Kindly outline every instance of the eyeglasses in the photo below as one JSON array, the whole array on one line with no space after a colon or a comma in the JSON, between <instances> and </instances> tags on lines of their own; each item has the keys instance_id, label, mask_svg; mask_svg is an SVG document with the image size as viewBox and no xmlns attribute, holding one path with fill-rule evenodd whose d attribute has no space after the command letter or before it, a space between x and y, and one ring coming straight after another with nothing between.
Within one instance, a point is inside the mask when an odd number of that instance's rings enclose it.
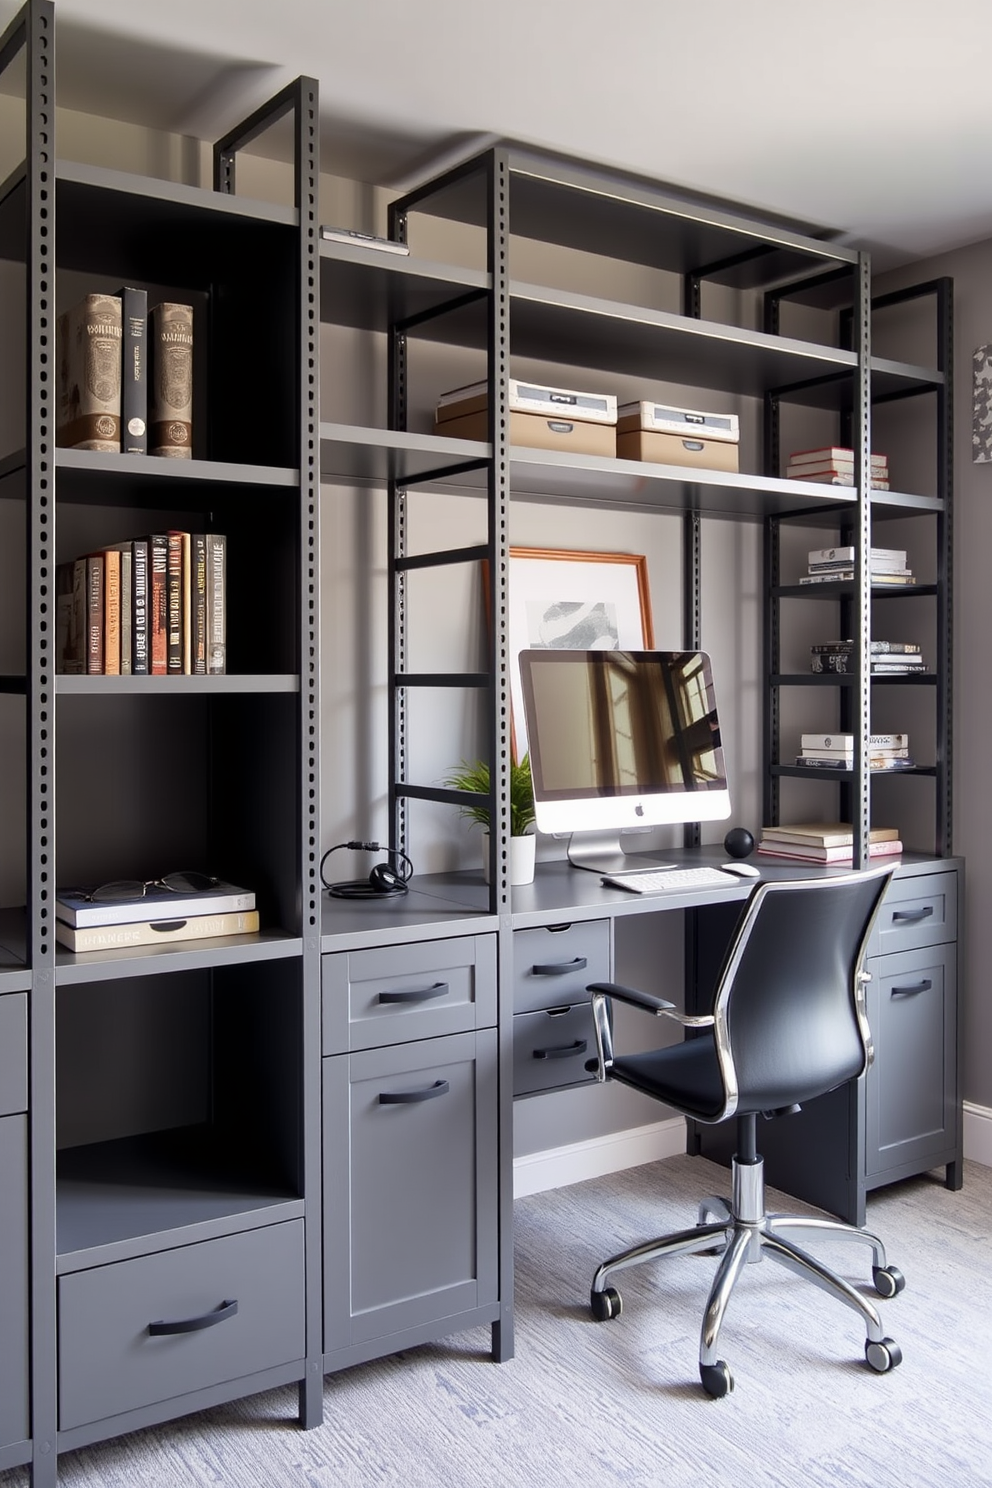
<instances>
[{"instance_id":1,"label":"eyeglasses","mask_svg":"<svg viewBox=\"0 0 992 1488\"><path fill-rule=\"evenodd\" d=\"M146 881L130 880L108 882L82 895L87 902L103 902L113 900L140 900L151 889L162 889L178 894L199 894L218 886L220 880L205 874L187 871L183 872L172 872L158 879Z\"/></svg>"}]
</instances>

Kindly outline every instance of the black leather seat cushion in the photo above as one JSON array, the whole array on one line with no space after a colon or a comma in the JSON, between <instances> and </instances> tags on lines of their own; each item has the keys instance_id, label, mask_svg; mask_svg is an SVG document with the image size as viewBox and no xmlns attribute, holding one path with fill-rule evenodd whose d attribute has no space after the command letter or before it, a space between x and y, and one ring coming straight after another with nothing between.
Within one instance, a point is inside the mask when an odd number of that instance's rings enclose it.
<instances>
[{"instance_id":1,"label":"black leather seat cushion","mask_svg":"<svg viewBox=\"0 0 992 1488\"><path fill-rule=\"evenodd\" d=\"M611 1071L612 1077L662 1101L696 1119L712 1122L717 1120L725 1102L723 1083L720 1076L713 1034L702 1034L671 1047L616 1058Z\"/></svg>"}]
</instances>

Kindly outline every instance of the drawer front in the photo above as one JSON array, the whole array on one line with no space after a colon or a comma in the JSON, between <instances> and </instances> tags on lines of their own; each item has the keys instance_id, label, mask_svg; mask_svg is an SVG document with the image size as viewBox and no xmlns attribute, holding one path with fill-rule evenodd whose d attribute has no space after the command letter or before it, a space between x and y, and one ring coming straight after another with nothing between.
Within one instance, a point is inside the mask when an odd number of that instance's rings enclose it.
<instances>
[{"instance_id":1,"label":"drawer front","mask_svg":"<svg viewBox=\"0 0 992 1488\"><path fill-rule=\"evenodd\" d=\"M608 920L595 920L557 928L541 927L516 931L513 937L514 987L514 1010L516 1014L574 1004L588 998L587 988L590 983L610 979L610 924Z\"/></svg>"},{"instance_id":2,"label":"drawer front","mask_svg":"<svg viewBox=\"0 0 992 1488\"><path fill-rule=\"evenodd\" d=\"M0 997L0 1116L27 1111L27 1095L27 996L23 992Z\"/></svg>"},{"instance_id":3,"label":"drawer front","mask_svg":"<svg viewBox=\"0 0 992 1488\"><path fill-rule=\"evenodd\" d=\"M15 1115L0 1119L0 1259L0 1443L0 1447L27 1440L30 1434L28 1402L29 1350L27 1298L29 1277L28 1252L28 1136L26 1115Z\"/></svg>"},{"instance_id":4,"label":"drawer front","mask_svg":"<svg viewBox=\"0 0 992 1488\"><path fill-rule=\"evenodd\" d=\"M956 870L918 876L893 878L882 902L869 947L870 956L905 952L919 947L954 941L957 936L957 899L958 877Z\"/></svg>"},{"instance_id":5,"label":"drawer front","mask_svg":"<svg viewBox=\"0 0 992 1488\"><path fill-rule=\"evenodd\" d=\"M322 1045L324 1054L339 1053L464 1032L496 1024L496 944L492 934L325 955L322 959Z\"/></svg>"},{"instance_id":6,"label":"drawer front","mask_svg":"<svg viewBox=\"0 0 992 1488\"><path fill-rule=\"evenodd\" d=\"M515 1014L513 1020L514 1066L513 1092L516 1097L591 1082L595 1075L586 1068L586 1062L596 1057L591 1001L587 1000L563 1008Z\"/></svg>"},{"instance_id":7,"label":"drawer front","mask_svg":"<svg viewBox=\"0 0 992 1488\"><path fill-rule=\"evenodd\" d=\"M298 1220L64 1276L59 1280L59 1425L64 1430L302 1358L305 1352L303 1222ZM158 1331L160 1323L178 1325L178 1331ZM219 1320L207 1326L195 1324L213 1315Z\"/></svg>"}]
</instances>

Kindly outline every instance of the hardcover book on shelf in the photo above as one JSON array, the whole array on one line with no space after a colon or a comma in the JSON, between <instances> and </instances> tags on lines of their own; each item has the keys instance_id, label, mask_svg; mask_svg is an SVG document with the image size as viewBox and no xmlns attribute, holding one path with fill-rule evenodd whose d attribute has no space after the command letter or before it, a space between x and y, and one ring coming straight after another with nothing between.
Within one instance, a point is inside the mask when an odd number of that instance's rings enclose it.
<instances>
[{"instance_id":1,"label":"hardcover book on shelf","mask_svg":"<svg viewBox=\"0 0 992 1488\"><path fill-rule=\"evenodd\" d=\"M190 536L191 635L190 639L191 673L195 675L206 674L207 622L206 560L206 534L197 533Z\"/></svg>"},{"instance_id":2,"label":"hardcover book on shelf","mask_svg":"<svg viewBox=\"0 0 992 1488\"><path fill-rule=\"evenodd\" d=\"M763 838L758 847L758 852L763 855L825 864L853 862L853 844L841 846L819 846L767 841ZM899 839L870 842L868 852L869 858L882 858L899 854L903 851L903 844Z\"/></svg>"},{"instance_id":3,"label":"hardcover book on shelf","mask_svg":"<svg viewBox=\"0 0 992 1488\"><path fill-rule=\"evenodd\" d=\"M104 563L103 554L86 555L86 663L85 670L87 675L102 675L104 670L104 627L105 621L104 598Z\"/></svg>"},{"instance_id":4,"label":"hardcover book on shelf","mask_svg":"<svg viewBox=\"0 0 992 1488\"><path fill-rule=\"evenodd\" d=\"M856 548L852 545L810 550L807 555L807 560L810 565L839 561L846 566L853 565L856 555ZM869 551L869 562L887 562L897 568L905 568L908 558L908 551L871 547Z\"/></svg>"},{"instance_id":5,"label":"hardcover book on shelf","mask_svg":"<svg viewBox=\"0 0 992 1488\"><path fill-rule=\"evenodd\" d=\"M136 675L146 675L149 671L148 628L148 538L140 538L132 542L132 672Z\"/></svg>"},{"instance_id":6,"label":"hardcover book on shelf","mask_svg":"<svg viewBox=\"0 0 992 1488\"><path fill-rule=\"evenodd\" d=\"M123 454L146 454L148 446L147 431L148 402L147 363L147 321L148 311L146 290L124 285L118 292L122 307L121 426L119 443Z\"/></svg>"},{"instance_id":7,"label":"hardcover book on shelf","mask_svg":"<svg viewBox=\"0 0 992 1488\"><path fill-rule=\"evenodd\" d=\"M121 675L121 636L120 551L110 547L102 552L104 571L104 644L103 671L105 675Z\"/></svg>"},{"instance_id":8,"label":"hardcover book on shelf","mask_svg":"<svg viewBox=\"0 0 992 1488\"><path fill-rule=\"evenodd\" d=\"M89 897L94 890L85 888L66 888L57 890L55 907L56 919L76 928L133 924L151 920L250 911L256 907L255 892L218 879L212 888L196 893L176 893L163 888L148 887L143 896L93 900Z\"/></svg>"},{"instance_id":9,"label":"hardcover book on shelf","mask_svg":"<svg viewBox=\"0 0 992 1488\"><path fill-rule=\"evenodd\" d=\"M795 765L812 770L818 769L853 770L855 765L854 757L839 755L829 757L801 754L795 758ZM869 771L873 773L915 769L915 761L909 757L887 756L871 756L869 760Z\"/></svg>"},{"instance_id":10,"label":"hardcover book on shelf","mask_svg":"<svg viewBox=\"0 0 992 1488\"><path fill-rule=\"evenodd\" d=\"M206 670L209 675L223 675L226 671L226 534L206 534Z\"/></svg>"},{"instance_id":11,"label":"hardcover book on shelf","mask_svg":"<svg viewBox=\"0 0 992 1488\"><path fill-rule=\"evenodd\" d=\"M854 452L852 447L825 446L806 450L794 451L789 455L789 464L799 466L854 466ZM888 455L872 452L869 457L872 470L882 475L887 474L888 464Z\"/></svg>"},{"instance_id":12,"label":"hardcover book on shelf","mask_svg":"<svg viewBox=\"0 0 992 1488\"><path fill-rule=\"evenodd\" d=\"M149 673L153 675L166 675L168 668L168 539L165 533L153 534L148 537L148 607L147 614Z\"/></svg>"},{"instance_id":13,"label":"hardcover book on shelf","mask_svg":"<svg viewBox=\"0 0 992 1488\"><path fill-rule=\"evenodd\" d=\"M86 295L76 306L58 316L56 329L57 377L56 445L110 453L120 452L121 380L121 302L118 296L96 293Z\"/></svg>"},{"instance_id":14,"label":"hardcover book on shelf","mask_svg":"<svg viewBox=\"0 0 992 1488\"><path fill-rule=\"evenodd\" d=\"M370 233L327 225L321 225L320 236L323 240L364 246L402 255L409 255L410 249L406 244Z\"/></svg>"},{"instance_id":15,"label":"hardcover book on shelf","mask_svg":"<svg viewBox=\"0 0 992 1488\"><path fill-rule=\"evenodd\" d=\"M81 675L87 671L87 589L86 584L87 566L86 559L81 557L58 565L56 572L57 636L56 643L56 672L64 674Z\"/></svg>"},{"instance_id":16,"label":"hardcover book on shelf","mask_svg":"<svg viewBox=\"0 0 992 1488\"><path fill-rule=\"evenodd\" d=\"M851 733L826 733L806 732L800 734L800 744L802 749L826 750L853 751L857 738ZM909 749L908 731L896 732L881 732L869 735L867 741L867 747L871 750Z\"/></svg>"},{"instance_id":17,"label":"hardcover book on shelf","mask_svg":"<svg viewBox=\"0 0 992 1488\"><path fill-rule=\"evenodd\" d=\"M166 651L168 675L181 675L183 671L183 597L184 583L183 560L183 533L171 530L167 535L167 577L166 588L167 638Z\"/></svg>"},{"instance_id":18,"label":"hardcover book on shelf","mask_svg":"<svg viewBox=\"0 0 992 1488\"><path fill-rule=\"evenodd\" d=\"M153 307L149 317L151 384L148 449L151 455L187 459L192 457L193 382L193 309L191 305L163 302Z\"/></svg>"},{"instance_id":19,"label":"hardcover book on shelf","mask_svg":"<svg viewBox=\"0 0 992 1488\"><path fill-rule=\"evenodd\" d=\"M259 928L258 910L242 912L204 914L119 925L92 926L87 928L74 928L60 920L56 920L55 931L56 942L77 953L92 951L137 948L257 932Z\"/></svg>"},{"instance_id":20,"label":"hardcover book on shelf","mask_svg":"<svg viewBox=\"0 0 992 1488\"><path fill-rule=\"evenodd\" d=\"M836 571L813 573L802 576L798 582L802 585L809 585L854 580L856 576L853 569L844 569ZM903 586L915 583L913 573L891 573L872 570L869 576L871 586Z\"/></svg>"},{"instance_id":21,"label":"hardcover book on shelf","mask_svg":"<svg viewBox=\"0 0 992 1488\"><path fill-rule=\"evenodd\" d=\"M924 657L916 655L873 655L871 657L869 670L872 675L879 675L903 673L912 674L927 674L927 668ZM816 673L850 674L856 670L857 663L853 651L812 655L811 660L811 670Z\"/></svg>"},{"instance_id":22,"label":"hardcover book on shelf","mask_svg":"<svg viewBox=\"0 0 992 1488\"><path fill-rule=\"evenodd\" d=\"M824 821L820 822L797 823L762 827L761 842L801 843L820 847L853 846L854 838L853 825L842 821ZM877 826L870 828L869 839L872 843L894 841L899 838L899 830L894 827Z\"/></svg>"},{"instance_id":23,"label":"hardcover book on shelf","mask_svg":"<svg viewBox=\"0 0 992 1488\"><path fill-rule=\"evenodd\" d=\"M921 653L920 643L905 641L891 641L879 639L870 639L868 648L872 654L880 656L889 654L900 655L912 655ZM838 653L848 653L854 650L855 643L853 639L811 644L811 655L826 655Z\"/></svg>"}]
</instances>

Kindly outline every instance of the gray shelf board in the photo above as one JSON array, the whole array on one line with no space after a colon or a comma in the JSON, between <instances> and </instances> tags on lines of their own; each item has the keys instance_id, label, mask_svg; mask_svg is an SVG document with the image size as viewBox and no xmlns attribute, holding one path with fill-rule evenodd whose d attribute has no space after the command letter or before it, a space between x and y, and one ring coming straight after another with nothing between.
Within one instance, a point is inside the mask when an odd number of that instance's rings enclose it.
<instances>
[{"instance_id":1,"label":"gray shelf board","mask_svg":"<svg viewBox=\"0 0 992 1488\"><path fill-rule=\"evenodd\" d=\"M817 672L793 674L775 674L768 679L771 686L842 686L854 686L857 680L854 673ZM872 674L869 679L872 686L877 684L884 685L891 682L903 684L924 685L935 684L937 679L936 673L925 672L920 674L906 673L892 676L876 673Z\"/></svg>"},{"instance_id":2,"label":"gray shelf board","mask_svg":"<svg viewBox=\"0 0 992 1488\"><path fill-rule=\"evenodd\" d=\"M59 187L67 186L92 193L94 200L87 210L105 210L104 195L140 199L133 209L139 216L155 210L157 205L174 214L175 225L183 225L189 214L232 218L240 229L254 221L265 224L278 224L291 228L298 227L299 215L295 207L267 203L262 200L113 169L59 159L56 163L56 179ZM103 221L96 224L103 230Z\"/></svg>"},{"instance_id":3,"label":"gray shelf board","mask_svg":"<svg viewBox=\"0 0 992 1488\"><path fill-rule=\"evenodd\" d=\"M721 282L742 286L769 283L787 274L811 271L818 264L857 263L853 250L799 233L785 225L753 222L718 205L667 192L650 183L598 173L593 169L523 150L510 151L509 222L513 234L683 273L756 249L758 255L713 276ZM480 226L485 222L486 196L482 171L462 176L428 197L421 207L427 213Z\"/></svg>"},{"instance_id":4,"label":"gray shelf board","mask_svg":"<svg viewBox=\"0 0 992 1488\"><path fill-rule=\"evenodd\" d=\"M300 689L299 674L243 674L228 673L221 675L109 675L57 675L55 679L55 693L65 696L121 695L190 696L251 693L255 694L296 693Z\"/></svg>"},{"instance_id":5,"label":"gray shelf board","mask_svg":"<svg viewBox=\"0 0 992 1488\"><path fill-rule=\"evenodd\" d=\"M843 783L852 781L855 777L854 770L840 769L832 767L822 768L780 764L774 764L769 767L772 775L783 777L807 779L822 778L828 782ZM936 775L936 767L919 765L911 768L895 770L875 770L869 772L872 779L877 780L882 778L932 776Z\"/></svg>"},{"instance_id":6,"label":"gray shelf board","mask_svg":"<svg viewBox=\"0 0 992 1488\"><path fill-rule=\"evenodd\" d=\"M770 592L774 597L825 600L854 597L857 585L854 579L811 585L786 585L774 587ZM895 598L901 599L937 595L936 584L915 584L911 585L871 587L871 600Z\"/></svg>"},{"instance_id":7,"label":"gray shelf board","mask_svg":"<svg viewBox=\"0 0 992 1488\"><path fill-rule=\"evenodd\" d=\"M484 462L491 457L491 446L477 442L412 432L377 429L333 423L321 423L320 428L321 481L380 486L391 480L413 481L430 472L475 461ZM485 488L488 472L482 470L437 478L430 483L432 487L481 490Z\"/></svg>"},{"instance_id":8,"label":"gray shelf board","mask_svg":"<svg viewBox=\"0 0 992 1488\"><path fill-rule=\"evenodd\" d=\"M61 501L70 500L103 505L132 504L137 493L176 505L191 503L199 509L210 505L210 487L217 485L299 491L298 469L195 459L177 460L150 456L111 454L61 447L55 451L57 497Z\"/></svg>"},{"instance_id":9,"label":"gray shelf board","mask_svg":"<svg viewBox=\"0 0 992 1488\"><path fill-rule=\"evenodd\" d=\"M63 1273L287 1219L303 1216L304 1201L290 1191L243 1170L246 1158L232 1153L230 1166L207 1129L196 1129L109 1141L64 1150L57 1155L56 1199L58 1271Z\"/></svg>"},{"instance_id":10,"label":"gray shelf board","mask_svg":"<svg viewBox=\"0 0 992 1488\"><path fill-rule=\"evenodd\" d=\"M56 982L59 987L120 978L205 969L215 967L297 957L302 953L302 939L280 933L263 931L253 934L235 935L152 946L76 953L59 946L56 951Z\"/></svg>"},{"instance_id":11,"label":"gray shelf board","mask_svg":"<svg viewBox=\"0 0 992 1488\"><path fill-rule=\"evenodd\" d=\"M489 912L488 891L464 896L458 894L457 876L417 875L417 887L403 896L386 899L348 900L322 895L321 951L327 953L403 943L411 939L426 940L449 938L453 936L496 932L499 918ZM484 889L480 873L476 876L480 890Z\"/></svg>"},{"instance_id":12,"label":"gray shelf board","mask_svg":"<svg viewBox=\"0 0 992 1488\"><path fill-rule=\"evenodd\" d=\"M384 333L394 321L433 311L466 293L486 291L492 279L487 273L384 252L358 245L320 242L320 314L323 322ZM479 331L468 331L469 314L461 309L438 317L432 335L442 340L448 334L453 344L463 344L467 335L478 342Z\"/></svg>"}]
</instances>

